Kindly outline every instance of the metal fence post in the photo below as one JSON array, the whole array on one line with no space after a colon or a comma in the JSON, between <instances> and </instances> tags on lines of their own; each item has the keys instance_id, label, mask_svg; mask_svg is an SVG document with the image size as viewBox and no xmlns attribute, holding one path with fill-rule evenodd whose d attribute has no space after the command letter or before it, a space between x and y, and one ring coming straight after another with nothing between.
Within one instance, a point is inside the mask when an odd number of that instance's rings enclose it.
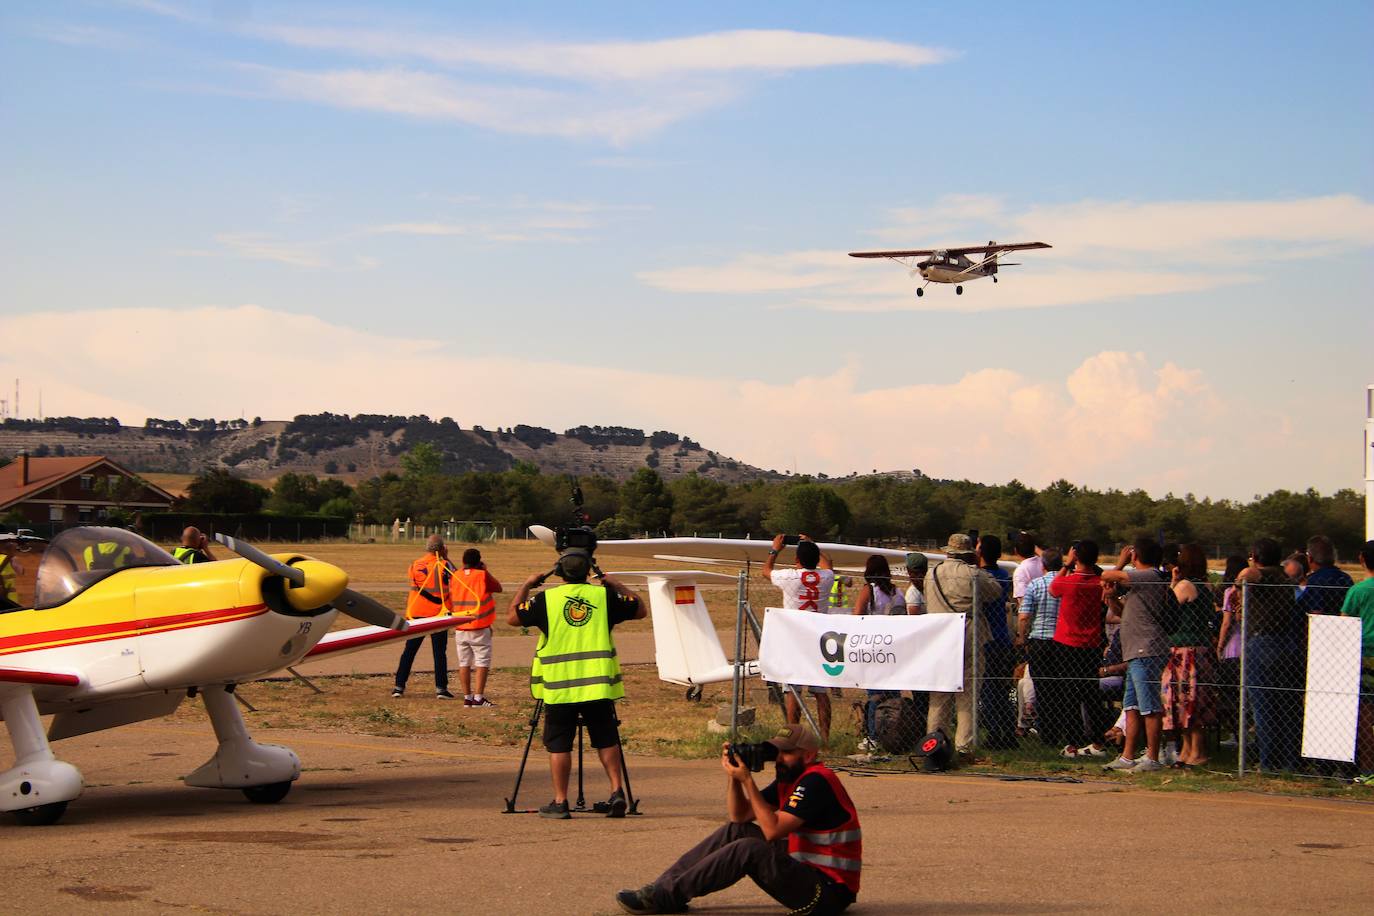
<instances>
[{"instance_id":1,"label":"metal fence post","mask_svg":"<svg viewBox=\"0 0 1374 916\"><path fill-rule=\"evenodd\" d=\"M972 739L970 747L976 749L979 745L979 715L980 685L979 681L981 648L979 636L979 622L981 607L979 600L979 567L969 564L972 571L971 591L972 599L971 617L972 621L971 631L972 655L970 663L970 679L972 683L972 703L970 704L972 724Z\"/></svg>"},{"instance_id":2,"label":"metal fence post","mask_svg":"<svg viewBox=\"0 0 1374 916\"><path fill-rule=\"evenodd\" d=\"M737 741L739 712L742 701L742 670L744 650L744 625L745 606L747 599L747 573L743 570L739 572L737 588L737 608L735 628L735 642L732 681L731 741Z\"/></svg>"},{"instance_id":3,"label":"metal fence post","mask_svg":"<svg viewBox=\"0 0 1374 916\"><path fill-rule=\"evenodd\" d=\"M1247 741L1247 729L1246 725L1247 703L1246 657L1247 629L1250 607L1250 584L1246 582L1241 584L1241 639L1239 663L1239 697L1237 731L1238 765L1238 776L1243 777L1245 772Z\"/></svg>"}]
</instances>

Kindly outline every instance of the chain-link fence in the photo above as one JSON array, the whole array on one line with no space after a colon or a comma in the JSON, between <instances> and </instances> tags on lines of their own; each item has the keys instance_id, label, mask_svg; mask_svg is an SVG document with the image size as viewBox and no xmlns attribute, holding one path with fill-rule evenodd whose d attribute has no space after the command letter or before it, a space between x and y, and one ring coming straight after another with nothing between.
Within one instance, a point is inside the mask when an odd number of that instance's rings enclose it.
<instances>
[{"instance_id":1,"label":"chain-link fence","mask_svg":"<svg viewBox=\"0 0 1374 916\"><path fill-rule=\"evenodd\" d=\"M982 581L968 625L964 694L869 693L862 718L859 751L902 765L926 733L942 728L968 764L1055 771L1101 765L1125 773L1175 766L1238 774L1259 773L1345 778L1374 771L1374 659L1362 659L1360 619L1339 615L1348 584L1311 584L1290 580L1275 568L1251 570L1235 582L1200 580L1181 586L1153 570L1100 578L1076 573L1051 590L1052 574L1016 603Z\"/></svg>"}]
</instances>

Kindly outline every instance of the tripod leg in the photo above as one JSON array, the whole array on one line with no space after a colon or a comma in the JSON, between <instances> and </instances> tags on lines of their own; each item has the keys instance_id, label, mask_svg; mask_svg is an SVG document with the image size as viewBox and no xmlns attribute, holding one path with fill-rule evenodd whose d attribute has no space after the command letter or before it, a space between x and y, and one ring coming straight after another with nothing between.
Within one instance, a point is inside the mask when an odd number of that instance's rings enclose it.
<instances>
[{"instance_id":1,"label":"tripod leg","mask_svg":"<svg viewBox=\"0 0 1374 916\"><path fill-rule=\"evenodd\" d=\"M574 809L581 811L586 810L584 787L584 748L583 744L584 726L579 714L577 737L577 745L578 793Z\"/></svg>"},{"instance_id":2,"label":"tripod leg","mask_svg":"<svg viewBox=\"0 0 1374 916\"><path fill-rule=\"evenodd\" d=\"M618 739L617 746L620 753L622 778L627 804L627 813L631 815L638 815L642 813L638 810L638 801L633 794L623 744Z\"/></svg>"},{"instance_id":3,"label":"tripod leg","mask_svg":"<svg viewBox=\"0 0 1374 916\"><path fill-rule=\"evenodd\" d=\"M506 800L506 810L502 813L518 813L515 808L515 804L520 788L534 734L544 706L542 699L536 701L530 720L530 731L524 748L513 791L512 796Z\"/></svg>"}]
</instances>

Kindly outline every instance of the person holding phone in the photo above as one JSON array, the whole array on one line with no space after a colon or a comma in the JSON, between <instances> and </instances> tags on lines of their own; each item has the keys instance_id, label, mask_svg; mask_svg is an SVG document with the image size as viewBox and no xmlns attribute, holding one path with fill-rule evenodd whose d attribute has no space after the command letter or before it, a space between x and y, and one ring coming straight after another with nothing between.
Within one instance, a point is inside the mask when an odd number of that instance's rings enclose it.
<instances>
[{"instance_id":1,"label":"person holding phone","mask_svg":"<svg viewBox=\"0 0 1374 916\"><path fill-rule=\"evenodd\" d=\"M762 575L782 591L783 608L823 613L828 613L828 597L834 582L832 562L806 534L790 536L778 533L773 539L770 551L763 565ZM822 742L828 742L831 722L831 704L827 686L808 686L806 687L815 699L817 711L817 724ZM796 693L789 689L785 698L786 716L789 723L800 723L801 713ZM774 569L777 558L790 539L795 546L794 566L790 569ZM789 685L800 691L803 685Z\"/></svg>"}]
</instances>

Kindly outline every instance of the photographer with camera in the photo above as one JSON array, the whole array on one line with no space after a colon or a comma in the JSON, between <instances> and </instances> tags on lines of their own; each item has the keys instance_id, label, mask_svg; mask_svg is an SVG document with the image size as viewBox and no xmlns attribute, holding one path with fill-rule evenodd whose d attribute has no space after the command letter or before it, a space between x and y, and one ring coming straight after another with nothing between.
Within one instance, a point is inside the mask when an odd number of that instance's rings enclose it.
<instances>
[{"instance_id":1,"label":"photographer with camera","mask_svg":"<svg viewBox=\"0 0 1374 916\"><path fill-rule=\"evenodd\" d=\"M610 817L624 817L628 807L622 780L622 759L614 701L624 696L621 674L611 630L617 623L647 617L647 609L637 595L596 568L591 555L596 541L589 529L571 529L579 546L567 546L567 532L559 531L561 554L553 571L528 577L513 597L507 621L512 626L537 627L542 633L531 667L531 694L544 703L543 743L550 756L550 766L555 795L552 802L539 808L541 818L570 819L567 794L572 762L571 752L579 720L585 725L613 789L606 808ZM555 573L566 583L531 596L530 592ZM602 584L590 584L587 577L595 570Z\"/></svg>"},{"instance_id":2,"label":"photographer with camera","mask_svg":"<svg viewBox=\"0 0 1374 916\"><path fill-rule=\"evenodd\" d=\"M862 854L861 830L856 808L835 773L818 760L819 739L807 726L795 723L783 725L774 737L761 744L724 744L720 765L728 776L726 795L729 822L682 856L652 883L636 890L623 890L615 896L622 909L631 914L683 913L691 899L730 887L746 875L793 914L837 914L854 902L859 891ZM752 777L768 760L775 760L776 779L760 791Z\"/></svg>"}]
</instances>

